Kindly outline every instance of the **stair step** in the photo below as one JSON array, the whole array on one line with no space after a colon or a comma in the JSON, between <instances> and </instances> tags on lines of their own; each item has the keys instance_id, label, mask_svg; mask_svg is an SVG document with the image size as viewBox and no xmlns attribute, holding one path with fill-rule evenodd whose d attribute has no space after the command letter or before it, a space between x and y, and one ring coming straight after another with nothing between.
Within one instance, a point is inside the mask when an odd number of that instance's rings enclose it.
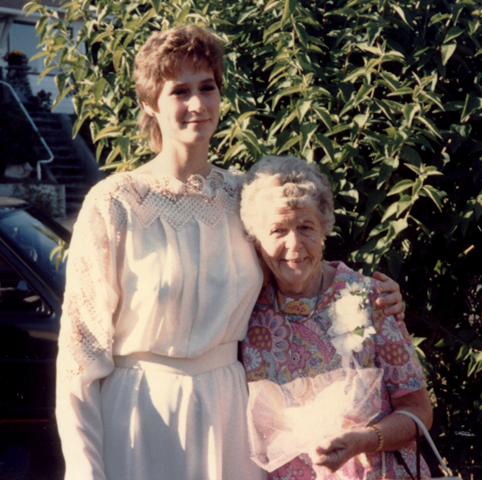
<instances>
[{"instance_id":1,"label":"stair step","mask_svg":"<svg viewBox=\"0 0 482 480\"><path fill-rule=\"evenodd\" d=\"M84 185L86 184L73 186L71 185L65 185L64 183L66 193L74 195L84 194L90 189L90 185Z\"/></svg>"},{"instance_id":2,"label":"stair step","mask_svg":"<svg viewBox=\"0 0 482 480\"><path fill-rule=\"evenodd\" d=\"M32 119L35 124L39 130L46 129L50 129L54 130L62 128L61 123L57 120L52 120L40 118L36 118L31 116Z\"/></svg>"},{"instance_id":3,"label":"stair step","mask_svg":"<svg viewBox=\"0 0 482 480\"><path fill-rule=\"evenodd\" d=\"M49 147L53 154L56 158L60 157L65 158L71 156L72 156L72 150L63 146L61 147L49 146Z\"/></svg>"},{"instance_id":4,"label":"stair step","mask_svg":"<svg viewBox=\"0 0 482 480\"><path fill-rule=\"evenodd\" d=\"M56 163L73 165L79 162L78 158L73 155L74 154L64 155L55 155L54 153L54 161L53 165L58 164Z\"/></svg>"},{"instance_id":5,"label":"stair step","mask_svg":"<svg viewBox=\"0 0 482 480\"><path fill-rule=\"evenodd\" d=\"M81 206L83 204L85 197L85 193L84 195L74 196L67 196L67 194L65 198L66 200L66 205L77 205Z\"/></svg>"},{"instance_id":6,"label":"stair step","mask_svg":"<svg viewBox=\"0 0 482 480\"><path fill-rule=\"evenodd\" d=\"M47 127L40 127L38 128L44 137L49 138L53 137L54 138L61 138L65 140L64 132L63 131L59 125L59 128L51 128L50 125L47 129Z\"/></svg>"},{"instance_id":7,"label":"stair step","mask_svg":"<svg viewBox=\"0 0 482 480\"><path fill-rule=\"evenodd\" d=\"M54 173L54 175L59 183L64 184L78 182L84 182L85 178L82 174Z\"/></svg>"},{"instance_id":8,"label":"stair step","mask_svg":"<svg viewBox=\"0 0 482 480\"><path fill-rule=\"evenodd\" d=\"M64 171L73 172L73 171L82 173L83 171L82 167L81 166L77 164L63 163L58 163L54 161L54 163L52 163L50 167L51 171L56 171L60 172Z\"/></svg>"},{"instance_id":9,"label":"stair step","mask_svg":"<svg viewBox=\"0 0 482 480\"><path fill-rule=\"evenodd\" d=\"M77 215L81 209L82 205L82 203L70 203L66 208L66 215L69 216L77 216Z\"/></svg>"},{"instance_id":10,"label":"stair step","mask_svg":"<svg viewBox=\"0 0 482 480\"><path fill-rule=\"evenodd\" d=\"M49 112L29 112L32 119L52 152L54 159L47 167L53 176L59 184L64 185L65 190L66 210L67 216L76 217L83 203L85 196L92 187L91 183L86 183L86 177L81 159L77 157L71 136L63 127L60 115Z\"/></svg>"}]
</instances>

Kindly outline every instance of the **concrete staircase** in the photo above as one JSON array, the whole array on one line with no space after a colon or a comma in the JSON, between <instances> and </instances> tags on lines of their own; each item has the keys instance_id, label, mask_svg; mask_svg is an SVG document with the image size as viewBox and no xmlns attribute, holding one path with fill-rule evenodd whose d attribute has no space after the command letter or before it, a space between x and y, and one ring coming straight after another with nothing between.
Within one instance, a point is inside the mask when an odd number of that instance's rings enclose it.
<instances>
[{"instance_id":1,"label":"concrete staircase","mask_svg":"<svg viewBox=\"0 0 482 480\"><path fill-rule=\"evenodd\" d=\"M66 217L76 217L86 194L94 184L105 176L103 172L99 171L98 166L93 155L79 135L74 139L71 138L72 126L70 119L67 115L33 111L28 112L54 155L54 159L52 163L42 165L42 174L46 179L65 186Z\"/></svg>"}]
</instances>

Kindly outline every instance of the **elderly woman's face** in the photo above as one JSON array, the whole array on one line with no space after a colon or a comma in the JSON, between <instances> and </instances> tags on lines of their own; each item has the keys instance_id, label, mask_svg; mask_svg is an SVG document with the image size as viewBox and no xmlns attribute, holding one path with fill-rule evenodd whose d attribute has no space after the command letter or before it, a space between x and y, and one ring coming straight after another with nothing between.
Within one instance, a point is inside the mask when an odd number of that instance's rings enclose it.
<instances>
[{"instance_id":1,"label":"elderly woman's face","mask_svg":"<svg viewBox=\"0 0 482 480\"><path fill-rule=\"evenodd\" d=\"M291 296L313 297L319 292L322 269L321 263L324 235L323 229L313 201L309 200L305 206L295 208L286 206L284 199L276 199L271 202L265 202L261 209L264 221L258 224L256 235L262 257L274 275L281 293Z\"/></svg>"}]
</instances>

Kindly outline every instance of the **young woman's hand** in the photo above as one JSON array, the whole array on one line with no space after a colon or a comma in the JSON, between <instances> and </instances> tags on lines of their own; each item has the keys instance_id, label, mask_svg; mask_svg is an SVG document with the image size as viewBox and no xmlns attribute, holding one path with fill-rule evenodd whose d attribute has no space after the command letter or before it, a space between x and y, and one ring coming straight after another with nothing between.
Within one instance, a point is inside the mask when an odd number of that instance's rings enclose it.
<instances>
[{"instance_id":1,"label":"young woman's hand","mask_svg":"<svg viewBox=\"0 0 482 480\"><path fill-rule=\"evenodd\" d=\"M381 282L378 289L378 293L388 293L385 296L378 298L376 302L377 306L382 307L384 310L385 315L393 315L399 321L403 321L405 317L403 299L400 290L399 284L389 277L381 272L375 271L372 277Z\"/></svg>"}]
</instances>

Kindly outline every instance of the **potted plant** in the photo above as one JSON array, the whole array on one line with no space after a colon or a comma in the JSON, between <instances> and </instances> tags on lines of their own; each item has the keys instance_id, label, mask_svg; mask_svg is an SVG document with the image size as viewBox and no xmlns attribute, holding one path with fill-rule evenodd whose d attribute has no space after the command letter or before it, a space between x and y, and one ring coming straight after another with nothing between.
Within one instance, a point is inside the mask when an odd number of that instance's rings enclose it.
<instances>
[{"instance_id":1,"label":"potted plant","mask_svg":"<svg viewBox=\"0 0 482 480\"><path fill-rule=\"evenodd\" d=\"M28 59L26 55L20 50L13 50L11 51L6 53L4 57L2 58L7 62L9 66L23 66L27 65L28 61Z\"/></svg>"}]
</instances>

